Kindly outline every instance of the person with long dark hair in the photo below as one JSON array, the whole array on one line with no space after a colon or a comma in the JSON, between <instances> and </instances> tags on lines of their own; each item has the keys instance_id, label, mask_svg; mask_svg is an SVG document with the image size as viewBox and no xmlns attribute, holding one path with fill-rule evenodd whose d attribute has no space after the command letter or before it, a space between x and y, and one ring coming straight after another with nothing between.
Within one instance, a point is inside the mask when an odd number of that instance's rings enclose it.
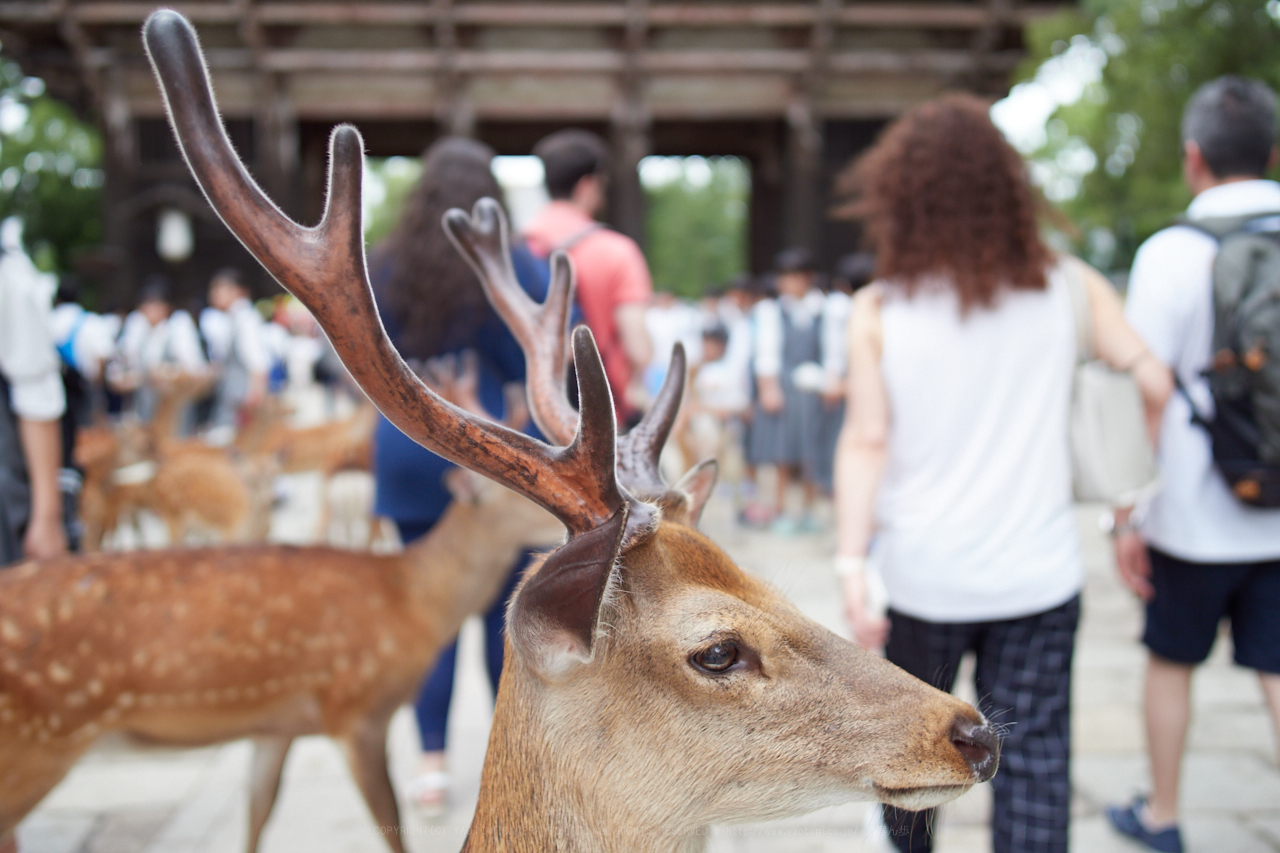
<instances>
[{"instance_id":1,"label":"person with long dark hair","mask_svg":"<svg viewBox=\"0 0 1280 853\"><path fill-rule=\"evenodd\" d=\"M446 138L434 143L424 156L422 177L408 198L400 220L388 238L371 253L370 272L376 298L391 339L406 360L423 360L468 349L477 353L480 403L495 416L503 414L503 384L525 379L524 358L517 343L487 303L475 274L449 240L441 224L443 213L454 207L470 210L481 197L501 198L501 190L490 169L494 153L488 146L470 139ZM395 522L406 544L426 534L445 511L452 498L444 477L454 466L409 439L381 416L375 432L376 513ZM425 816L439 816L446 807L445 740L456 654L456 642L446 647L414 705L424 752L421 768L407 795ZM514 566L502 593L484 617L487 669L496 690L503 659L503 619L506 603L527 560L527 553ZM549 278L548 266L518 243L512 247L512 262L521 285L535 300L545 299Z\"/></svg>"},{"instance_id":2,"label":"person with long dark hair","mask_svg":"<svg viewBox=\"0 0 1280 853\"><path fill-rule=\"evenodd\" d=\"M959 94L920 106L891 126L842 181L876 251L877 280L855 295L849 334L849 406L836 457L837 572L844 576L845 607L856 638L864 647L884 647L887 659L943 690L951 690L963 653L975 651L977 695L988 718L1007 728L994 786L993 849L996 853L1067 853L1070 800L1070 672L1084 570L1072 508L1068 419L1077 346L1070 288L1086 289L1098 355L1116 368L1134 370L1153 430L1171 386L1168 372L1124 321L1119 299L1103 277L1074 258L1058 257L1040 240L1036 199L1022 160L991 122L986 102ZM890 839L904 853L932 850L932 820L928 815L884 807ZM868 600L887 596L887 620Z\"/></svg>"}]
</instances>

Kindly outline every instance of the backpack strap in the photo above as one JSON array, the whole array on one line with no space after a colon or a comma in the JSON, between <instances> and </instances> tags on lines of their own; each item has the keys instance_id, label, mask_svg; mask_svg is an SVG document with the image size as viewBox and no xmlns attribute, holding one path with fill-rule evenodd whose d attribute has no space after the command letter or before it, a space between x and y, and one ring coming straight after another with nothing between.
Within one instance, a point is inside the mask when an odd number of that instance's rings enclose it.
<instances>
[{"instance_id":1,"label":"backpack strap","mask_svg":"<svg viewBox=\"0 0 1280 853\"><path fill-rule=\"evenodd\" d=\"M1235 216L1209 217L1193 219L1185 215L1177 217L1171 224L1189 227L1207 235L1220 242L1237 233L1273 233L1280 232L1280 211L1264 211Z\"/></svg>"},{"instance_id":2,"label":"backpack strap","mask_svg":"<svg viewBox=\"0 0 1280 853\"><path fill-rule=\"evenodd\" d=\"M1176 389L1187 403L1191 413L1191 422L1207 429L1210 427L1210 420L1199 408L1193 399L1178 373L1177 369L1169 371L1173 374Z\"/></svg>"},{"instance_id":3,"label":"backpack strap","mask_svg":"<svg viewBox=\"0 0 1280 853\"><path fill-rule=\"evenodd\" d=\"M606 228L603 223L593 222L592 223L573 233L554 246L552 252L559 251L567 251L591 235Z\"/></svg>"}]
</instances>

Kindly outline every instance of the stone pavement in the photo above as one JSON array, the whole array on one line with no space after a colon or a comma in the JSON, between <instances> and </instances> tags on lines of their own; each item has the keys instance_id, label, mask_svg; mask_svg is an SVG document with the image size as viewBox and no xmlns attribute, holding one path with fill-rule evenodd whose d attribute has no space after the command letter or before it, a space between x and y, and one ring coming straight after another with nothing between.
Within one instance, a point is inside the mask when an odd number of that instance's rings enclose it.
<instances>
[{"instance_id":1,"label":"stone pavement","mask_svg":"<svg viewBox=\"0 0 1280 853\"><path fill-rule=\"evenodd\" d=\"M249 751L245 742L188 751L142 750L113 741L98 745L18 829L24 853L240 853L245 837ZM1094 522L1098 512L1082 508L1079 515L1088 561L1088 583L1076 662L1073 850L1077 853L1128 853L1137 849L1110 832L1101 813L1105 804L1127 799L1146 784L1140 704L1143 652L1137 641L1140 624L1139 604L1116 583L1105 543ZM1280 774L1274 761L1277 750L1256 679L1230 664L1226 642L1196 677L1194 718L1184 782L1184 837L1193 853L1275 853L1280 850ZM262 852L383 853L386 849L333 744L319 737L298 740L289 756L280 798L263 837ZM455 809L443 823L425 823L406 812L407 843L415 853L459 850L475 803L492 701L482 673L477 624L465 628L450 734ZM843 632L835 581L829 569L830 536L780 538L734 527L726 502L709 507L704 527L743 567L775 582L812 617ZM853 804L770 825L715 828L708 847L715 853L871 853L888 849L864 829L867 804ZM942 810L938 853L979 853L990 849L985 823L990 793L982 786ZM417 743L411 716L403 709L394 721L389 746L393 778L400 789L413 773ZM305 528L285 521L281 535ZM316 493L303 482L295 494ZM291 509L305 518L308 507Z\"/></svg>"}]
</instances>

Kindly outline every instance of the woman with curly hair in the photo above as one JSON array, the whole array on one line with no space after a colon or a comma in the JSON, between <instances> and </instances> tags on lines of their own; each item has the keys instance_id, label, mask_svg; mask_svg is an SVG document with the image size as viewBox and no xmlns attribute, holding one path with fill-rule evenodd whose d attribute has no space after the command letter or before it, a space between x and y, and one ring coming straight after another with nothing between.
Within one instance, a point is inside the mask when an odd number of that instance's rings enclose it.
<instances>
[{"instance_id":1,"label":"woman with curly hair","mask_svg":"<svg viewBox=\"0 0 1280 853\"><path fill-rule=\"evenodd\" d=\"M371 283L389 335L405 360L418 361L467 349L477 354L480 404L494 416L503 414L503 384L525 379L525 362L518 344L487 302L475 273L449 240L442 226L442 214L454 207L470 210L481 197L501 198L501 190L490 169L494 151L478 141L444 137L424 154L422 176L408 198L394 231L370 254ZM424 536L444 513L453 498L444 478L455 466L415 443L380 415L375 434L375 512L394 521L405 544ZM424 753L418 775L410 785L408 796L422 816L439 817L446 807L445 741L457 643L447 646L416 699L415 710ZM515 564L502 593L484 617L487 667L495 690L503 662L503 626L506 603L527 560L527 555ZM549 268L519 243L511 251L514 269L522 287L538 302L546 298Z\"/></svg>"},{"instance_id":2,"label":"woman with curly hair","mask_svg":"<svg viewBox=\"0 0 1280 853\"><path fill-rule=\"evenodd\" d=\"M1072 511L1068 418L1077 341L1069 287L1074 276L1087 292L1099 356L1117 368L1134 370L1154 425L1170 388L1168 373L1124 322L1119 299L1103 277L1074 258L1056 256L1040 239L1036 198L1022 161L989 119L987 103L957 94L920 106L889 127L876 145L842 177L840 189L853 197L847 210L862 219L877 259L877 281L857 293L850 322L848 410L836 455L837 570L843 577L846 611L859 644L884 649L889 660L941 689L951 690L962 654L975 651L977 693L988 717L1008 729L994 782L993 849L996 853L1065 853L1068 844L1070 671L1084 569ZM932 850L932 816L884 807L890 838L903 853Z\"/></svg>"}]
</instances>

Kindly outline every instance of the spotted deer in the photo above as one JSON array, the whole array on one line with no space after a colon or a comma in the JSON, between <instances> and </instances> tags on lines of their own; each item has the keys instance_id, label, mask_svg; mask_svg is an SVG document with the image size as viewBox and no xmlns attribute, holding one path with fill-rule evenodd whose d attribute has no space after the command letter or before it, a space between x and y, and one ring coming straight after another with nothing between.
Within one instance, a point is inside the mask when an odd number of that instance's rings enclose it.
<instances>
[{"instance_id":1,"label":"spotted deer","mask_svg":"<svg viewBox=\"0 0 1280 853\"><path fill-rule=\"evenodd\" d=\"M978 711L827 631L799 612L772 585L746 574L689 523L699 510L688 494L662 485L655 471L665 411L640 439L619 441L608 383L590 332L576 329L571 340L581 406L569 444L553 447L453 407L421 383L397 354L382 327L368 282L361 224L362 138L352 126L339 126L331 137L327 202L320 224L306 229L283 215L250 178L224 134L194 30L180 14L160 10L144 26L144 39L186 162L217 213L252 254L314 314L360 387L396 426L424 446L539 503L566 525L568 540L525 575L507 615L507 667L501 680L477 809L464 851L699 850L708 824L778 818L861 797L916 809L945 802L995 774L999 740ZM378 824L395 827L398 817L384 772L373 778L357 764L356 774ZM645 469L660 493L626 485L628 467ZM501 224L484 222L483 208L473 231L502 234ZM382 726L363 740L381 746Z\"/></svg>"}]
</instances>

